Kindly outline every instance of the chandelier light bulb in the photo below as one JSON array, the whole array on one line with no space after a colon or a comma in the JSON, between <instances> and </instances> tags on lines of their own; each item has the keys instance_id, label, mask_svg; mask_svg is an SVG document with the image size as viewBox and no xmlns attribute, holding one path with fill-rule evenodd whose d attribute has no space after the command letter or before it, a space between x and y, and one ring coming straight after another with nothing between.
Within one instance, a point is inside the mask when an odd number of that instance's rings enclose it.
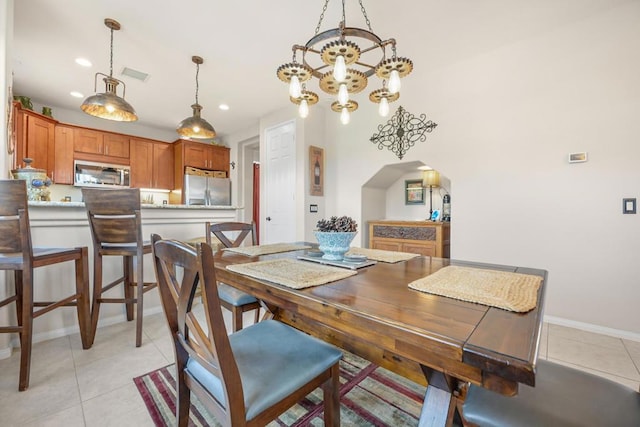
<instances>
[{"instance_id":1,"label":"chandelier light bulb","mask_svg":"<svg viewBox=\"0 0 640 427\"><path fill-rule=\"evenodd\" d=\"M347 107L343 107L340 116L341 123L344 125L347 125L350 121L350 116L349 111Z\"/></svg>"},{"instance_id":2,"label":"chandelier light bulb","mask_svg":"<svg viewBox=\"0 0 640 427\"><path fill-rule=\"evenodd\" d=\"M345 105L348 103L349 99L349 94L347 88L347 84L343 83L339 85L338 98L338 100L341 105Z\"/></svg>"},{"instance_id":3,"label":"chandelier light bulb","mask_svg":"<svg viewBox=\"0 0 640 427\"><path fill-rule=\"evenodd\" d=\"M195 133L199 133L200 132L200 128L198 126L194 126L193 129L193 130Z\"/></svg>"},{"instance_id":4,"label":"chandelier light bulb","mask_svg":"<svg viewBox=\"0 0 640 427\"><path fill-rule=\"evenodd\" d=\"M294 75L292 76L291 76L289 88L289 93L292 98L299 98L301 95L301 87L300 82L298 76Z\"/></svg>"},{"instance_id":5,"label":"chandelier light bulb","mask_svg":"<svg viewBox=\"0 0 640 427\"><path fill-rule=\"evenodd\" d=\"M333 72L333 76L337 82L342 82L346 80L347 71L345 59L343 55L337 55L336 58L334 67Z\"/></svg>"},{"instance_id":6,"label":"chandelier light bulb","mask_svg":"<svg viewBox=\"0 0 640 427\"><path fill-rule=\"evenodd\" d=\"M389 81L388 88L390 93L393 94L398 93L401 87L401 85L399 73L397 70L392 70L390 73L389 77Z\"/></svg>"},{"instance_id":7,"label":"chandelier light bulb","mask_svg":"<svg viewBox=\"0 0 640 427\"><path fill-rule=\"evenodd\" d=\"M380 116L385 117L389 114L389 105L387 97L382 97L380 100L378 113L379 111Z\"/></svg>"},{"instance_id":8,"label":"chandelier light bulb","mask_svg":"<svg viewBox=\"0 0 640 427\"><path fill-rule=\"evenodd\" d=\"M109 113L113 113L115 111L115 107L113 105L109 104L108 104L104 106L106 107L105 108Z\"/></svg>"},{"instance_id":9,"label":"chandelier light bulb","mask_svg":"<svg viewBox=\"0 0 640 427\"><path fill-rule=\"evenodd\" d=\"M306 99L304 99L300 102L299 109L299 115L301 118L305 118L308 116L309 112L309 107L308 103Z\"/></svg>"}]
</instances>

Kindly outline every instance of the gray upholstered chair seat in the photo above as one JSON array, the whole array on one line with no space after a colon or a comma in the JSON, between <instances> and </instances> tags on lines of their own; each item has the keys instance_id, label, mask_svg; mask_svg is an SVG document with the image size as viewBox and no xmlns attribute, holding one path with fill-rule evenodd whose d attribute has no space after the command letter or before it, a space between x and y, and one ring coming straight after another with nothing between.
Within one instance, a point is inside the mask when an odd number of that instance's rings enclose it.
<instances>
[{"instance_id":1,"label":"gray upholstered chair seat","mask_svg":"<svg viewBox=\"0 0 640 427\"><path fill-rule=\"evenodd\" d=\"M246 418L249 420L303 385L340 360L342 353L333 346L273 320L266 320L239 331L229 336L231 346L239 371L245 398ZM220 402L225 403L222 385L217 377L211 374L194 359L187 361L187 371L195 378Z\"/></svg>"},{"instance_id":2,"label":"gray upholstered chair seat","mask_svg":"<svg viewBox=\"0 0 640 427\"><path fill-rule=\"evenodd\" d=\"M588 373L546 361L540 360L537 365L535 388L520 384L518 395L511 397L503 396L478 386L471 385L463 406L463 414L466 421L482 426L503 427L534 426L544 426L581 427L594 426L640 427L640 393L607 379Z\"/></svg>"},{"instance_id":3,"label":"gray upholstered chair seat","mask_svg":"<svg viewBox=\"0 0 640 427\"><path fill-rule=\"evenodd\" d=\"M218 285L218 292L220 299L234 306L238 307L242 306L246 304L254 303L258 301L256 298L233 287L223 283L219 282Z\"/></svg>"}]
</instances>

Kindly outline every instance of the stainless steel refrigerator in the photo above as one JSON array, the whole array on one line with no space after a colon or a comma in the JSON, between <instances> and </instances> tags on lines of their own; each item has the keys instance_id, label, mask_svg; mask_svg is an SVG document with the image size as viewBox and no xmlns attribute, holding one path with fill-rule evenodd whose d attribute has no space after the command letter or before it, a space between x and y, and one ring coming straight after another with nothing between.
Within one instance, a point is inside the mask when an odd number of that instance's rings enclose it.
<instances>
[{"instance_id":1,"label":"stainless steel refrigerator","mask_svg":"<svg viewBox=\"0 0 640 427\"><path fill-rule=\"evenodd\" d=\"M210 205L227 206L231 205L231 182L229 178L219 178L191 175L184 175L184 184L183 191L185 192L184 203L188 205Z\"/></svg>"}]
</instances>

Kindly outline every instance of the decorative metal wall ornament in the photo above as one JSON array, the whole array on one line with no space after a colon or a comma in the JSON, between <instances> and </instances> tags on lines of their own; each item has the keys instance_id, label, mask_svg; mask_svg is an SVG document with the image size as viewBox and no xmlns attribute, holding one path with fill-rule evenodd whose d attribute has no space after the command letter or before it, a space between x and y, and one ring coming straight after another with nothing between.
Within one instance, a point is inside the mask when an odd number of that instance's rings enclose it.
<instances>
[{"instance_id":1,"label":"decorative metal wall ornament","mask_svg":"<svg viewBox=\"0 0 640 427\"><path fill-rule=\"evenodd\" d=\"M425 133L430 133L438 125L431 120L426 121L426 114L422 114L418 117L408 112L400 105L395 114L384 124L378 125L378 133L373 135L370 139L372 143L377 144L379 150L386 148L402 159L406 153L417 141L423 142L427 139Z\"/></svg>"}]
</instances>

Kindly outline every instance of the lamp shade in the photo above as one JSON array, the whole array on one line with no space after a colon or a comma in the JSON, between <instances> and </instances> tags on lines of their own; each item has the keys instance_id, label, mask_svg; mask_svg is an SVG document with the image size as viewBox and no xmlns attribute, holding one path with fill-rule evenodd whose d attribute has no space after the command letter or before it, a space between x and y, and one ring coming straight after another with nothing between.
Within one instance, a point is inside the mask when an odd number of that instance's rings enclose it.
<instances>
[{"instance_id":1,"label":"lamp shade","mask_svg":"<svg viewBox=\"0 0 640 427\"><path fill-rule=\"evenodd\" d=\"M438 171L431 169L432 170L427 170L423 171L423 187L438 187L440 184L440 176Z\"/></svg>"},{"instance_id":2,"label":"lamp shade","mask_svg":"<svg viewBox=\"0 0 640 427\"><path fill-rule=\"evenodd\" d=\"M98 93L89 97L82 103L81 108L87 114L104 119L118 121L129 122L138 120L135 110L125 99L116 95L115 90L118 83L117 79L105 78L106 85L106 89L105 93Z\"/></svg>"},{"instance_id":3,"label":"lamp shade","mask_svg":"<svg viewBox=\"0 0 640 427\"><path fill-rule=\"evenodd\" d=\"M202 108L199 104L193 104L192 107L193 111L193 115L181 121L176 130L179 135L184 138L205 139L210 139L216 137L216 132L212 125L200 116Z\"/></svg>"}]
</instances>

